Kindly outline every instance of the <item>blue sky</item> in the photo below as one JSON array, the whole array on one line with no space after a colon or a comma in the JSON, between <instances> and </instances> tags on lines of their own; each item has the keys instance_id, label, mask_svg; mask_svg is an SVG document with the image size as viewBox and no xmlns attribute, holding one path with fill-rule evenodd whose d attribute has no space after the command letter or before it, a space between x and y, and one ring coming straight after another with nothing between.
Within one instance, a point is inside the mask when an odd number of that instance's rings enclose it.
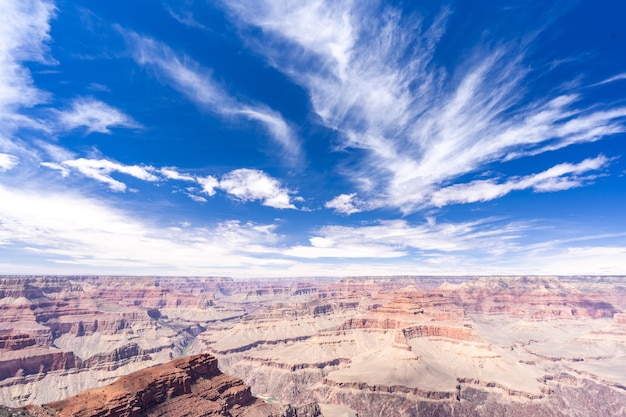
<instances>
[{"instance_id":1,"label":"blue sky","mask_svg":"<svg viewBox=\"0 0 626 417\"><path fill-rule=\"evenodd\" d=\"M239 277L346 275L626 274L626 33L623 23L626 6L618 2L481 1L473 2L231 0L227 1L6 1L0 1L0 268L3 273L225 275Z\"/></svg>"}]
</instances>

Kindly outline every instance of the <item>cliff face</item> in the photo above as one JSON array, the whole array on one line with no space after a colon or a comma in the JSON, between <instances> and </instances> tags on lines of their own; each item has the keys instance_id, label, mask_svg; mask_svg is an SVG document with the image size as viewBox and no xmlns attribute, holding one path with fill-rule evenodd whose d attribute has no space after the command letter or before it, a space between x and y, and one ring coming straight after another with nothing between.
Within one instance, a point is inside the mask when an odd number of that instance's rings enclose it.
<instances>
[{"instance_id":1,"label":"cliff face","mask_svg":"<svg viewBox=\"0 0 626 417\"><path fill-rule=\"evenodd\" d=\"M149 368L124 376L109 386L89 390L64 400L47 404L40 407L28 406L26 411L37 416L76 417L99 417L202 416L278 416L279 409L252 396L249 388L239 379L222 374L218 368L216 359L210 355L197 355L189 357L177 359L165 364Z\"/></svg>"}]
</instances>

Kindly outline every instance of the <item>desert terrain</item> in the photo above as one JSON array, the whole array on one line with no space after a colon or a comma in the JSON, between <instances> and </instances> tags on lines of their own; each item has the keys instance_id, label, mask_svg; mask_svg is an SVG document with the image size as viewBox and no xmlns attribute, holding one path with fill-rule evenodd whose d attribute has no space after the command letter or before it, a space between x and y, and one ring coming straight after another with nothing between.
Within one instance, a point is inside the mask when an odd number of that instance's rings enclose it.
<instances>
[{"instance_id":1,"label":"desert terrain","mask_svg":"<svg viewBox=\"0 0 626 417\"><path fill-rule=\"evenodd\" d=\"M109 386L112 392L120 392L120 384L139 384L131 380L162 373L149 370L158 365L169 367L166 375L177 374L194 358L215 368L205 381L185 394L233 390L244 400L240 415L272 415L269 406L304 407L320 404L315 413L329 417L418 416L614 416L626 414L626 278L616 277L357 277L252 281L215 277L136 277L0 276L0 405L18 407L47 404L48 410L62 410L60 405L88 399L99 407L94 389ZM188 397L167 398L154 411L155 416L185 401L199 401ZM174 392L179 377L157 379L166 392ZM214 403L205 406L216 414Z\"/></svg>"}]
</instances>

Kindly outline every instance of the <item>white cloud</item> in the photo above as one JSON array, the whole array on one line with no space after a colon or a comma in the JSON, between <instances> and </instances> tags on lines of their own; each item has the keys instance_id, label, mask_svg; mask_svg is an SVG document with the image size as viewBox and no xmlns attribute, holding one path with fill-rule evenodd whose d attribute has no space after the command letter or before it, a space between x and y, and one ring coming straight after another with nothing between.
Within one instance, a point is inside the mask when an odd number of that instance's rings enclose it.
<instances>
[{"instance_id":1,"label":"white cloud","mask_svg":"<svg viewBox=\"0 0 626 417\"><path fill-rule=\"evenodd\" d=\"M517 178L512 178L501 184L492 179L473 181L469 183L457 184L437 190L430 197L433 205L440 207L453 203L469 203L481 201L487 201L502 197L510 192L532 188L535 192L554 192L582 186L594 179L594 175L580 175L592 171L596 171L605 167L609 162L607 158L601 155L595 158L586 159L578 164L560 164L540 173Z\"/></svg>"},{"instance_id":2,"label":"white cloud","mask_svg":"<svg viewBox=\"0 0 626 417\"><path fill-rule=\"evenodd\" d=\"M350 194L342 194L337 196L331 200L325 203L325 207L330 209L334 209L338 213L350 215L350 214L357 213L362 211L355 203L357 193L352 193Z\"/></svg>"},{"instance_id":3,"label":"white cloud","mask_svg":"<svg viewBox=\"0 0 626 417\"><path fill-rule=\"evenodd\" d=\"M317 0L305 2L294 2L286 0L263 0L252 3L242 0L224 1L224 5L236 14L240 18L247 22L263 28L268 31L278 33L289 42L314 53L316 57L322 60L323 68L329 71L334 76L344 78L346 67L350 61L351 53L355 40L355 31L351 9L355 2L351 1L340 2Z\"/></svg>"},{"instance_id":4,"label":"white cloud","mask_svg":"<svg viewBox=\"0 0 626 417\"><path fill-rule=\"evenodd\" d=\"M40 165L47 168L54 170L59 171L64 178L69 176L70 172L70 169L66 167L61 164L53 162L41 162Z\"/></svg>"},{"instance_id":5,"label":"white cloud","mask_svg":"<svg viewBox=\"0 0 626 417\"><path fill-rule=\"evenodd\" d=\"M35 143L38 147L45 151L46 155L54 161L60 162L66 160L75 158L75 154L72 152L58 145L48 142L41 140L36 140Z\"/></svg>"},{"instance_id":6,"label":"white cloud","mask_svg":"<svg viewBox=\"0 0 626 417\"><path fill-rule=\"evenodd\" d=\"M209 176L197 178L197 182L202 186L202 192L210 196L214 196L216 193L215 189L219 186L219 181L213 176L209 175Z\"/></svg>"},{"instance_id":7,"label":"white cloud","mask_svg":"<svg viewBox=\"0 0 626 417\"><path fill-rule=\"evenodd\" d=\"M191 199L196 202L201 203L206 203L208 200L205 198L201 196L199 196L191 192L186 192L186 195Z\"/></svg>"},{"instance_id":8,"label":"white cloud","mask_svg":"<svg viewBox=\"0 0 626 417\"><path fill-rule=\"evenodd\" d=\"M618 81L626 80L626 73L622 73L608 78L600 82L593 84L592 87L594 86L598 86L607 84L612 83Z\"/></svg>"},{"instance_id":9,"label":"white cloud","mask_svg":"<svg viewBox=\"0 0 626 417\"><path fill-rule=\"evenodd\" d=\"M164 179L183 181L197 183L201 188L201 193L211 197L216 195L216 190L221 190L237 200L244 202L257 201L266 206L281 209L298 209L292 202L304 200L300 197L293 195L294 192L282 186L280 181L259 170L242 168L228 172L220 178L210 175L199 177L181 173L173 167L169 167L157 169L151 166L137 165L125 165L105 159L95 159L79 158L60 162L41 162L40 166L59 171L63 177L67 177L70 173L75 172L105 184L112 190L118 192L123 192L127 190L126 184L112 177L113 173L125 174L144 181L156 182L161 179L155 174L160 173ZM183 192L194 201L202 203L207 202L206 198L198 194L198 189L194 187L189 187Z\"/></svg>"},{"instance_id":10,"label":"white cloud","mask_svg":"<svg viewBox=\"0 0 626 417\"><path fill-rule=\"evenodd\" d=\"M361 200L383 198L388 206L397 207L407 214L422 209L431 201L429 195L460 177L479 170L488 164L509 159L526 157L580 143L596 141L606 136L626 131L626 106L607 109L605 105L581 106L582 98L575 94L546 93L545 97L529 102L524 93L532 68L524 63L525 44L498 40L497 47L476 49L454 68L447 69L437 64L436 59L440 40L445 33L450 11L444 8L429 25L421 16L407 16L392 7L364 2L339 2L320 0L309 2L261 0L252 4L242 0L235 0L222 3L238 22L258 27L262 31L246 32L247 39L269 62L308 90L314 110L327 126L340 131L342 140L341 151L354 150L360 161L352 171L345 171L358 187ZM622 79L620 74L610 81Z\"/></svg>"},{"instance_id":11,"label":"white cloud","mask_svg":"<svg viewBox=\"0 0 626 417\"><path fill-rule=\"evenodd\" d=\"M404 220L380 221L372 225L354 227L344 226L326 226L317 231L310 241L310 246L294 246L286 254L306 258L340 257L355 258L377 258L400 257L407 255L409 249L421 251L452 252L463 252L482 250L493 253L511 250L516 247L515 242L528 225L512 223L508 224L490 219L480 221L457 223L438 223L430 217L426 223L413 225Z\"/></svg>"},{"instance_id":12,"label":"white cloud","mask_svg":"<svg viewBox=\"0 0 626 417\"><path fill-rule=\"evenodd\" d=\"M217 273L225 268L235 271L257 266L279 266L282 261L274 259L264 259L255 255L271 251L278 238L273 232L273 226L233 221L221 223L212 228L192 227L187 223L184 229L157 226L95 200L71 193L51 193L40 190L13 189L0 184L0 201L11 201L11 204L0 204L0 244L6 250L13 248L29 252L31 259L38 259L50 268L55 266L63 270L96 271L125 271L138 274L153 273L189 273L206 274Z\"/></svg>"},{"instance_id":13,"label":"white cloud","mask_svg":"<svg viewBox=\"0 0 626 417\"><path fill-rule=\"evenodd\" d=\"M98 100L91 98L79 98L74 101L70 110L58 112L59 121L63 128L70 130L81 127L85 127L88 133L97 132L111 134L110 128L115 127L137 128L140 127L133 119L119 110L112 107Z\"/></svg>"},{"instance_id":14,"label":"white cloud","mask_svg":"<svg viewBox=\"0 0 626 417\"><path fill-rule=\"evenodd\" d=\"M284 209L297 209L291 202L290 190L282 187L279 181L271 177L262 171L250 169L237 169L223 176L219 182L219 188L238 199L245 202L250 201L260 201L262 205L275 208Z\"/></svg>"},{"instance_id":15,"label":"white cloud","mask_svg":"<svg viewBox=\"0 0 626 417\"><path fill-rule=\"evenodd\" d=\"M13 133L21 127L25 127L47 131L48 127L42 122L22 113L22 110L46 102L48 95L34 86L30 71L23 62L34 61L46 64L54 63L47 55L47 48L46 43L50 38L50 20L54 17L55 7L53 1L24 0L26 1L0 1L0 151L29 156L31 150L20 140L13 137Z\"/></svg>"},{"instance_id":16,"label":"white cloud","mask_svg":"<svg viewBox=\"0 0 626 417\"><path fill-rule=\"evenodd\" d=\"M151 66L157 70L159 75L175 88L196 103L216 113L226 117L243 116L247 119L261 123L279 146L291 165L295 164L301 156L301 146L297 136L281 114L263 105L244 104L228 94L222 86L212 78L211 71L201 68L196 62L185 56L176 53L169 47L152 39L140 36L135 33L120 29L131 48L135 61L141 65Z\"/></svg>"},{"instance_id":17,"label":"white cloud","mask_svg":"<svg viewBox=\"0 0 626 417\"><path fill-rule=\"evenodd\" d=\"M300 196L292 196L293 192L281 185L280 181L259 170L242 168L228 172L220 178L210 175L203 177L191 177L183 176L188 180L197 182L201 187L201 192L211 197L216 195L217 190L221 190L238 200L244 202L259 201L263 205L270 207L281 209L296 209L294 201L304 201ZM207 202L205 198L196 194L195 189L189 188L187 195L195 201L200 202ZM181 174L171 175L171 172L167 178L179 179ZM161 169L160 173L165 173Z\"/></svg>"},{"instance_id":18,"label":"white cloud","mask_svg":"<svg viewBox=\"0 0 626 417\"><path fill-rule=\"evenodd\" d=\"M196 181L196 178L192 176L187 174L183 174L179 172L173 167L167 167L159 169L159 171L165 178L175 180L194 182Z\"/></svg>"},{"instance_id":19,"label":"white cloud","mask_svg":"<svg viewBox=\"0 0 626 417\"><path fill-rule=\"evenodd\" d=\"M145 216L133 215L99 201L73 193L61 193L23 187L13 188L0 184L0 201L11 201L11 204L0 204L0 244L3 248L0 254L28 253L29 261L19 265L11 263L6 256L0 256L0 264L6 273L88 273L233 275L245 277L262 276L279 276L362 275L366 270L368 275L414 275L543 273L554 274L626 274L626 249L622 246L573 246L571 239L565 247L558 243L533 251L517 245L517 239L529 226L493 220L461 223L438 223L431 219L423 224L411 224L405 221L382 222L362 227L327 226L313 233L307 246L282 247L283 236L276 234L276 225L226 221L211 227L192 226L190 222L173 219L171 225L180 227L156 226ZM422 255L411 254L412 249L420 251Z\"/></svg>"},{"instance_id":20,"label":"white cloud","mask_svg":"<svg viewBox=\"0 0 626 417\"><path fill-rule=\"evenodd\" d=\"M191 10L179 5L180 8L178 10L174 10L171 5L165 4L163 5L172 18L184 25L201 29L206 29L206 27L197 21L194 16Z\"/></svg>"},{"instance_id":21,"label":"white cloud","mask_svg":"<svg viewBox=\"0 0 626 417\"><path fill-rule=\"evenodd\" d=\"M267 108L261 107L254 108L252 107L244 107L234 112L244 115L249 119L258 121L262 123L270 134L278 143L282 147L284 154L290 161L291 165L295 164L300 156L301 151L299 142L294 134L293 130L282 117L279 113Z\"/></svg>"},{"instance_id":22,"label":"white cloud","mask_svg":"<svg viewBox=\"0 0 626 417\"><path fill-rule=\"evenodd\" d=\"M78 158L80 159L68 160L58 163L51 163L47 162L41 163L42 166L61 171L63 176L67 176L70 171L75 171L85 176L108 185L111 190L119 192L124 192L127 188L126 184L111 177L111 173L118 172L131 176L141 180L153 182L158 181L158 177L153 174L155 168L148 166L130 165L126 165L104 159L94 159Z\"/></svg>"},{"instance_id":23,"label":"white cloud","mask_svg":"<svg viewBox=\"0 0 626 417\"><path fill-rule=\"evenodd\" d=\"M49 40L50 20L54 16L55 7L52 1L25 0L17 2L2 1L0 5L0 108L3 113L0 118L4 118L21 106L29 107L44 101L46 95L34 87L31 79L30 72L20 64L27 61L50 62L46 56L47 48L44 43Z\"/></svg>"},{"instance_id":24,"label":"white cloud","mask_svg":"<svg viewBox=\"0 0 626 417\"><path fill-rule=\"evenodd\" d=\"M0 172L11 170L13 168L18 164L19 164L19 158L13 155L2 153L0 153Z\"/></svg>"},{"instance_id":25,"label":"white cloud","mask_svg":"<svg viewBox=\"0 0 626 417\"><path fill-rule=\"evenodd\" d=\"M344 214L348 215L374 209L381 206L381 203L373 200L365 202L357 197L357 193L352 193L350 194L341 194L324 204L324 208L334 209L336 213Z\"/></svg>"}]
</instances>

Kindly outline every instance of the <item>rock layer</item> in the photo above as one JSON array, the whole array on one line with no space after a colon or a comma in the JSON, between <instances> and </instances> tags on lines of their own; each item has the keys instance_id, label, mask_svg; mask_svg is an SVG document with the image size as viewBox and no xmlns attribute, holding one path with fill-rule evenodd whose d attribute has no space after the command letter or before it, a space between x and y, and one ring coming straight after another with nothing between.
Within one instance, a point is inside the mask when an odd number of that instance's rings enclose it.
<instances>
[{"instance_id":1,"label":"rock layer","mask_svg":"<svg viewBox=\"0 0 626 417\"><path fill-rule=\"evenodd\" d=\"M29 415L37 417L155 417L159 416L178 417L219 417L321 417L319 405L312 404L300 408L289 405L282 407L272 405L252 396L250 389L241 380L224 374L219 371L216 358L206 354L177 359L165 364L145 369L125 376L108 386L89 390L64 400L40 406L28 406L21 410L7 410L19 415Z\"/></svg>"},{"instance_id":2,"label":"rock layer","mask_svg":"<svg viewBox=\"0 0 626 417\"><path fill-rule=\"evenodd\" d=\"M123 377L111 385L86 391L64 400L48 404L40 408L31 408L30 413L63 417L123 417L156 416L160 415L177 416L242 416L271 415L272 407L251 395L249 387L245 386L241 380L223 374L219 371L216 358L209 355L198 355L177 359L166 364L145 369Z\"/></svg>"}]
</instances>

